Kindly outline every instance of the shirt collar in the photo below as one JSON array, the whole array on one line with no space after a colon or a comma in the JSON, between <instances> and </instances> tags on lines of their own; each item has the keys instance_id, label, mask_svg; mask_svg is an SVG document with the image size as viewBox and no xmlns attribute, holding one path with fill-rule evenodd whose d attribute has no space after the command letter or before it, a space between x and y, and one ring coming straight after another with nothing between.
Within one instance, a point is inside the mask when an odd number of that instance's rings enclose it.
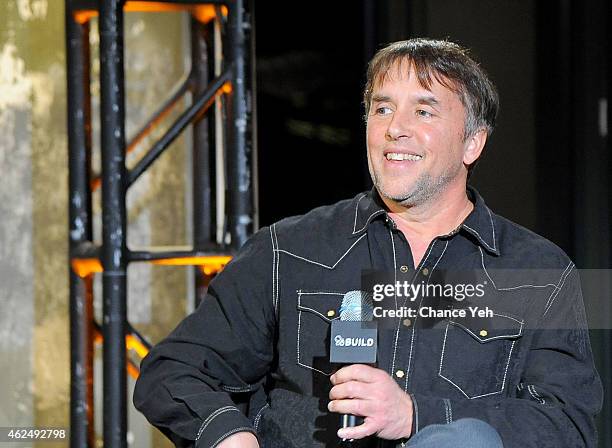
<instances>
[{"instance_id":1,"label":"shirt collar","mask_svg":"<svg viewBox=\"0 0 612 448\"><path fill-rule=\"evenodd\" d=\"M493 213L486 205L483 199L475 188L468 185L467 190L468 197L474 204L474 208L459 228L471 235L476 241L480 245L489 252L496 255L500 255L499 249L498 236L495 229ZM385 206L376 189L374 187L368 192L362 193L355 198L354 215L350 235L351 237L360 236L366 231L371 222L378 218L383 217L387 218L387 214Z\"/></svg>"}]
</instances>

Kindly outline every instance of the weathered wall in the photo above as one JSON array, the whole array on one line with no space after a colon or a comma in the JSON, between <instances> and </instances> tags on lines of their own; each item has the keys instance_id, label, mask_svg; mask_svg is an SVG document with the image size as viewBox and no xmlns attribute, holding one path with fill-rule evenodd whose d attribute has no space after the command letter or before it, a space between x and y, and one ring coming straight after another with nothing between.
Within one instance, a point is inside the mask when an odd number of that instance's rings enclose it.
<instances>
[{"instance_id":1,"label":"weathered wall","mask_svg":"<svg viewBox=\"0 0 612 448\"><path fill-rule=\"evenodd\" d=\"M63 0L8 0L0 2L0 217L0 372L0 426L69 426L68 222L65 52ZM177 13L129 13L125 20L126 46L127 139L135 133L173 88L185 70L184 58L186 17ZM128 240L130 247L186 243L186 186L189 181L185 138L176 142L134 186L128 195L129 217ZM131 322L155 342L167 334L184 314L189 293L187 270L183 268L157 268L137 263L129 268L129 317ZM171 446L132 409L129 416L131 446ZM92 87L94 162L99 166L99 83L94 81ZM96 350L96 428L101 431L101 351ZM95 81L99 69L97 54L98 36L95 19L91 27L92 76ZM133 164L161 133L157 132L144 142L141 149L128 157L128 164ZM95 233L100 236L100 192L94 197ZM101 310L101 288L97 277L95 310L99 317ZM133 383L129 380L130 398Z\"/></svg>"}]
</instances>

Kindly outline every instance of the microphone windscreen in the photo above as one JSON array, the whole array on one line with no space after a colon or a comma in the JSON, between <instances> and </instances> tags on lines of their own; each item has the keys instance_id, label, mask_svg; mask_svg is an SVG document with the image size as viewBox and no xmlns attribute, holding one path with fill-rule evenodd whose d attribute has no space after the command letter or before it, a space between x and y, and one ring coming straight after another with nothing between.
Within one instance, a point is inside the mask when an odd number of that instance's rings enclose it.
<instances>
[{"instance_id":1,"label":"microphone windscreen","mask_svg":"<svg viewBox=\"0 0 612 448\"><path fill-rule=\"evenodd\" d=\"M373 321L373 298L372 294L365 291L353 290L348 292L344 295L340 309L340 320L345 321Z\"/></svg>"}]
</instances>

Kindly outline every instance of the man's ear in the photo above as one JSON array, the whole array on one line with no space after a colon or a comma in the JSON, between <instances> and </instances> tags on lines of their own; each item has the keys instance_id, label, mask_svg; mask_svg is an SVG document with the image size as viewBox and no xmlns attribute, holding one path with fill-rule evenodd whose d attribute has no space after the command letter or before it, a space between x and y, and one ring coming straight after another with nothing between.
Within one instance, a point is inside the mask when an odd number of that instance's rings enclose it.
<instances>
[{"instance_id":1,"label":"man's ear","mask_svg":"<svg viewBox=\"0 0 612 448\"><path fill-rule=\"evenodd\" d=\"M464 151L463 161L465 165L470 165L479 158L481 154L486 143L487 137L487 132L484 127L476 132L466 141L466 145Z\"/></svg>"}]
</instances>

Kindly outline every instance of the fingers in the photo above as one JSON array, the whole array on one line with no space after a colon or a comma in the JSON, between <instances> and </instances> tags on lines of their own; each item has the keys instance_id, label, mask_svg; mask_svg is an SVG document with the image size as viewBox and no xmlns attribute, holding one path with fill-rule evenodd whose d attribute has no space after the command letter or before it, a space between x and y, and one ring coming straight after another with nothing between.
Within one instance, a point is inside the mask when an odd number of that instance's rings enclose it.
<instances>
[{"instance_id":1,"label":"fingers","mask_svg":"<svg viewBox=\"0 0 612 448\"><path fill-rule=\"evenodd\" d=\"M363 424L353 427L342 428L338 430L337 435L342 439L361 439L376 433L377 429L371 420L366 419Z\"/></svg>"},{"instance_id":2,"label":"fingers","mask_svg":"<svg viewBox=\"0 0 612 448\"><path fill-rule=\"evenodd\" d=\"M367 398L367 389L366 384L356 381L348 381L337 385L331 388L329 395L330 400L336 400L348 398Z\"/></svg>"},{"instance_id":3,"label":"fingers","mask_svg":"<svg viewBox=\"0 0 612 448\"><path fill-rule=\"evenodd\" d=\"M369 404L367 400L357 399L346 399L342 400L333 400L328 403L328 409L329 411L341 414L348 414L358 416L365 416L369 415L368 412Z\"/></svg>"},{"instance_id":4,"label":"fingers","mask_svg":"<svg viewBox=\"0 0 612 448\"><path fill-rule=\"evenodd\" d=\"M353 365L345 366L340 369L330 377L331 382L335 385L354 380L366 383L373 383L381 379L380 378L381 374L385 374L385 372L379 369L363 364L351 364Z\"/></svg>"}]
</instances>

